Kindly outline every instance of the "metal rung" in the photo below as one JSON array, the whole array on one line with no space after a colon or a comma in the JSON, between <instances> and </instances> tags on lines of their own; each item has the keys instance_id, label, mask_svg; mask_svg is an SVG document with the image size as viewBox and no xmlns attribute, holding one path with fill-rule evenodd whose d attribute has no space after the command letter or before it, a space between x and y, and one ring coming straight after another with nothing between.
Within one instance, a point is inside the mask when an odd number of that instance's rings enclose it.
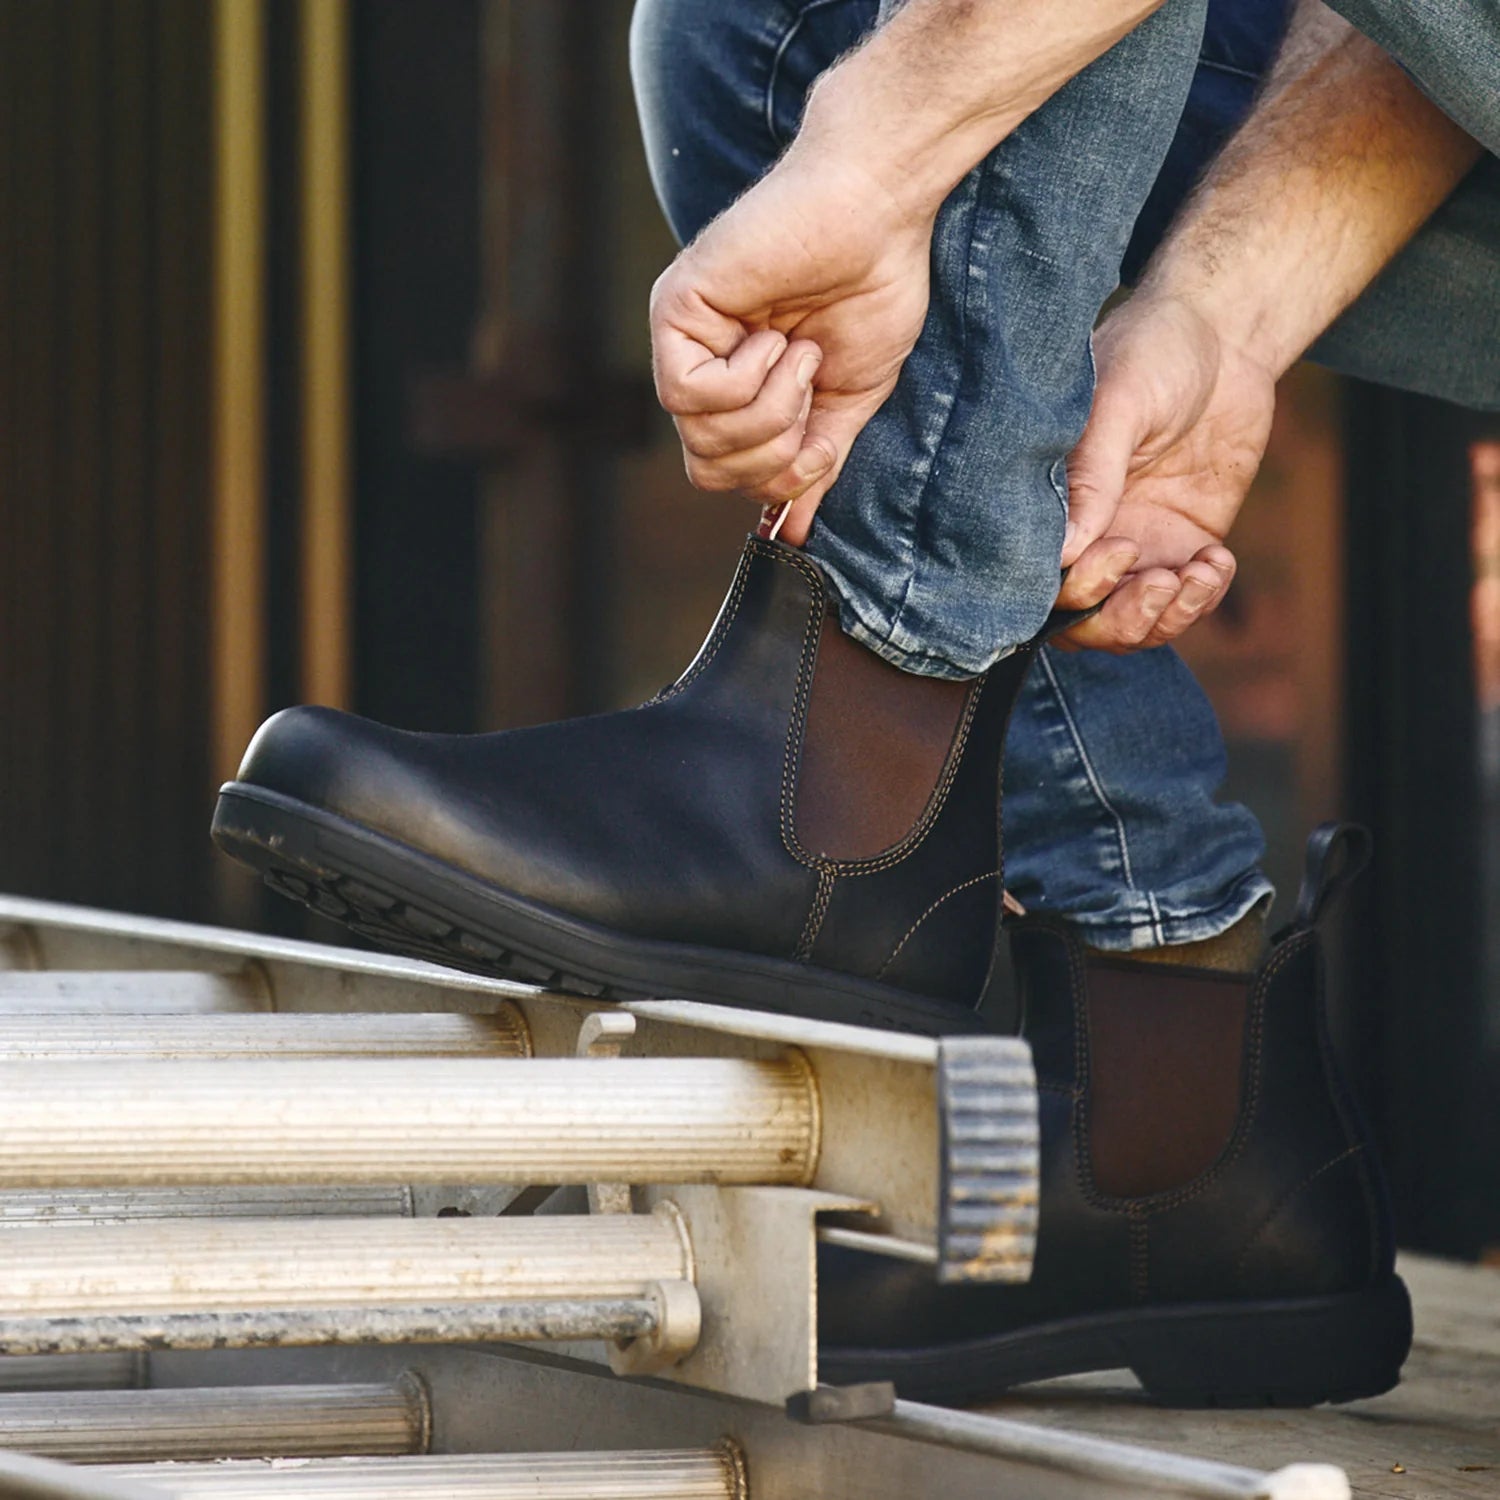
<instances>
[{"instance_id":1,"label":"metal rung","mask_svg":"<svg viewBox=\"0 0 1500 1500\"><path fill-rule=\"evenodd\" d=\"M0 1015L50 1014L125 1015L156 1014L169 1015L258 1012L271 1010L266 983L255 968L227 974L192 971L116 971L30 970L0 971Z\"/></svg>"},{"instance_id":2,"label":"metal rung","mask_svg":"<svg viewBox=\"0 0 1500 1500\"><path fill-rule=\"evenodd\" d=\"M815 1168L818 1118L815 1081L797 1054L775 1062L741 1059L373 1060L0 1064L0 1188L269 1183L494 1183L689 1182L803 1184Z\"/></svg>"},{"instance_id":3,"label":"metal rung","mask_svg":"<svg viewBox=\"0 0 1500 1500\"><path fill-rule=\"evenodd\" d=\"M319 1500L340 1496L363 1500L406 1500L428 1494L454 1500L745 1500L744 1465L728 1450L723 1448L706 1450L465 1456L449 1455L409 1460L315 1461L293 1469L273 1469L269 1464L175 1465L159 1470L133 1465L112 1466L106 1471L124 1479L157 1483L170 1494L191 1500L197 1497L274 1496L276 1500Z\"/></svg>"},{"instance_id":4,"label":"metal rung","mask_svg":"<svg viewBox=\"0 0 1500 1500\"><path fill-rule=\"evenodd\" d=\"M627 1341L654 1338L661 1326L660 1303L653 1298L583 1298L426 1306L271 1310L123 1315L67 1319L53 1317L0 1319L0 1346L62 1357L101 1351L202 1350L393 1344L426 1344L531 1341Z\"/></svg>"},{"instance_id":5,"label":"metal rung","mask_svg":"<svg viewBox=\"0 0 1500 1500\"><path fill-rule=\"evenodd\" d=\"M324 1459L289 1465L241 1461L219 1464L111 1465L78 1472L47 1464L56 1487L45 1493L85 1500L115 1494L169 1495L184 1500L269 1496L276 1500L419 1500L423 1496L452 1500L747 1500L746 1470L740 1451L727 1441L711 1449L492 1455L448 1455L420 1458ZM11 1471L43 1471L43 1463L0 1456L0 1485ZM27 1495L44 1493L38 1489L18 1491Z\"/></svg>"},{"instance_id":6,"label":"metal rung","mask_svg":"<svg viewBox=\"0 0 1500 1500\"><path fill-rule=\"evenodd\" d=\"M497 1219L282 1220L165 1221L0 1234L0 1349L11 1354L122 1347L105 1332L90 1342L89 1322L99 1318L163 1321L199 1313L218 1317L226 1334L239 1316L358 1308L367 1316L467 1307L532 1303L555 1310L558 1303L650 1298L659 1284L692 1280L689 1248L674 1213ZM512 1328L503 1337L527 1337L523 1328ZM315 1325L301 1342L318 1341ZM554 1337L551 1325L531 1336Z\"/></svg>"},{"instance_id":7,"label":"metal rung","mask_svg":"<svg viewBox=\"0 0 1500 1500\"><path fill-rule=\"evenodd\" d=\"M393 1384L306 1385L192 1388L0 1395L0 1447L83 1463L127 1463L347 1455L390 1456L425 1452L430 1426L427 1395L420 1381L410 1376Z\"/></svg>"},{"instance_id":8,"label":"metal rung","mask_svg":"<svg viewBox=\"0 0 1500 1500\"><path fill-rule=\"evenodd\" d=\"M54 1190L31 1189L0 1192L0 1231L32 1227L48 1229L60 1224L115 1224L144 1219L185 1218L254 1218L278 1216L317 1217L410 1217L414 1207L410 1190L397 1187L352 1187L243 1186L228 1188L215 1187Z\"/></svg>"},{"instance_id":9,"label":"metal rung","mask_svg":"<svg viewBox=\"0 0 1500 1500\"><path fill-rule=\"evenodd\" d=\"M0 1062L49 1062L91 1059L129 1060L355 1056L484 1056L523 1058L529 1055L529 1038L519 1012L508 1006L495 1014L260 1014L99 1017L76 1015L0 1016Z\"/></svg>"}]
</instances>

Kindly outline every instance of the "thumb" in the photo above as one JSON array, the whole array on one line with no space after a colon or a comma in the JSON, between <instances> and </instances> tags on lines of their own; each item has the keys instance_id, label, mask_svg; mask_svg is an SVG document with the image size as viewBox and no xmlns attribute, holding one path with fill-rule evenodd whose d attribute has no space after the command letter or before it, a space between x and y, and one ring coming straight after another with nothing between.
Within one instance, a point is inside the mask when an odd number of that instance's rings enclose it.
<instances>
[{"instance_id":1,"label":"thumb","mask_svg":"<svg viewBox=\"0 0 1500 1500\"><path fill-rule=\"evenodd\" d=\"M871 412L860 407L843 407L819 411L815 404L807 425L802 449L788 474L795 475L800 471L808 477L799 484L793 481L790 508L780 530L781 538L793 545L804 545L821 501L839 477L855 440L865 425Z\"/></svg>"},{"instance_id":2,"label":"thumb","mask_svg":"<svg viewBox=\"0 0 1500 1500\"><path fill-rule=\"evenodd\" d=\"M1097 400L1079 443L1068 459L1068 521L1060 564L1069 567L1095 541L1107 533L1122 499L1131 460L1141 438L1131 412L1104 396Z\"/></svg>"}]
</instances>

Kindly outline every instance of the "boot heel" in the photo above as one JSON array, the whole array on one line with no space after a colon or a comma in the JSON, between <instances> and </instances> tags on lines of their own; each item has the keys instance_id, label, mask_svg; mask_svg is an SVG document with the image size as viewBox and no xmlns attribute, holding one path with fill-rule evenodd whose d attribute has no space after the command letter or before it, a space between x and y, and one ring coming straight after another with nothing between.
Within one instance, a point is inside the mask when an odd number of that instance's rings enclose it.
<instances>
[{"instance_id":1,"label":"boot heel","mask_svg":"<svg viewBox=\"0 0 1500 1500\"><path fill-rule=\"evenodd\" d=\"M1130 1366L1152 1400L1171 1406L1296 1407L1369 1398L1395 1386L1412 1339L1411 1305L1405 1284L1395 1275L1362 1292L1326 1297L1209 1308L1183 1308L1131 1330L1128 1345Z\"/></svg>"}]
</instances>

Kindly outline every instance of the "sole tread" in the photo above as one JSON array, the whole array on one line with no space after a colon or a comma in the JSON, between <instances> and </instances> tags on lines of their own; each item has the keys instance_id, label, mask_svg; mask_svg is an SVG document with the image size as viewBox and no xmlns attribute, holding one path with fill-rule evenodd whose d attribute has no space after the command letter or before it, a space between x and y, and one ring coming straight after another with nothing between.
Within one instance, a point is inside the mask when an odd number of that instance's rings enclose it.
<instances>
[{"instance_id":1,"label":"sole tread","mask_svg":"<svg viewBox=\"0 0 1500 1500\"><path fill-rule=\"evenodd\" d=\"M484 976L609 1001L672 997L932 1035L987 1031L987 1024L972 1008L784 958L621 935L534 904L360 825L278 793L236 783L224 788L215 817L214 838L228 853L260 872L270 889L342 924L383 949Z\"/></svg>"},{"instance_id":2,"label":"sole tread","mask_svg":"<svg viewBox=\"0 0 1500 1500\"><path fill-rule=\"evenodd\" d=\"M393 894L377 890L366 883L322 869L315 870L263 845L268 856L261 871L264 883L277 894L340 923L358 935L386 949L488 977L600 999L650 998L644 992L633 995L584 976L566 973L546 961L510 951L488 939L455 926L442 917Z\"/></svg>"}]
</instances>

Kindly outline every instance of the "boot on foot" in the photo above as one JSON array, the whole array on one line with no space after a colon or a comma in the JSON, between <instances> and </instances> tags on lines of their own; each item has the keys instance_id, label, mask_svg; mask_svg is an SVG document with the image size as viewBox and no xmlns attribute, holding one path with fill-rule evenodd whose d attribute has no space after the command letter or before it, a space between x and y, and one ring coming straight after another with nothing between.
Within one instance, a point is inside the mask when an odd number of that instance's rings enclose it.
<instances>
[{"instance_id":1,"label":"boot on foot","mask_svg":"<svg viewBox=\"0 0 1500 1500\"><path fill-rule=\"evenodd\" d=\"M1008 715L1034 650L1023 647L973 683L904 674L840 632L822 572L798 550L752 536L712 633L681 679L654 700L634 710L503 733L465 736L407 733L328 709L290 708L264 724L219 799L212 832L221 848L260 871L270 885L390 949L462 968L610 999L657 996L731 1004L927 1032L974 1030L999 936L1003 901L998 768Z\"/></svg>"},{"instance_id":2,"label":"boot on foot","mask_svg":"<svg viewBox=\"0 0 1500 1500\"><path fill-rule=\"evenodd\" d=\"M1371 1137L1339 1070L1327 1032L1319 918L1367 856L1364 831L1327 825L1313 836L1298 917L1252 976L1124 962L1093 953L1064 925L1031 917L1011 925L1025 1036L1032 1048L1040 1086L1041 1202L1034 1274L1025 1286L940 1287L925 1267L829 1247L819 1251L820 1376L835 1384L891 1379L907 1398L964 1405L984 1402L1019 1384L1065 1374L1129 1368L1155 1400L1174 1405L1308 1405L1377 1395L1395 1385L1411 1342L1411 1305L1393 1266L1392 1229L1385 1182Z\"/></svg>"}]
</instances>

